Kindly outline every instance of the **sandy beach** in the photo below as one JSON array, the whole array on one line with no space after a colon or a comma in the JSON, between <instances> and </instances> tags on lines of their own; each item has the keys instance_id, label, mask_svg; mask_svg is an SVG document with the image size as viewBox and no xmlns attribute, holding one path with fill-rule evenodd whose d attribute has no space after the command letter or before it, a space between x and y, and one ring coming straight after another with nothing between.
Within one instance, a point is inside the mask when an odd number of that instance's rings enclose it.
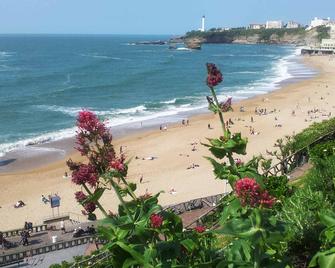
<instances>
[{"instance_id":1,"label":"sandy beach","mask_svg":"<svg viewBox=\"0 0 335 268\"><path fill-rule=\"evenodd\" d=\"M210 114L191 117L188 126L178 124L169 126L167 131L154 130L132 134L114 141L116 152L122 146L128 158L132 158L127 179L136 182L138 187L137 193L142 194L146 192L155 193L164 190L159 199L162 205L177 203L195 198L217 194L227 191L225 182L215 180L209 163L203 156L211 155L206 147L202 146L200 142L206 142L206 137L216 137L222 134L218 118ZM247 150L248 154L244 156L244 160L249 159L252 155L265 154L267 149L271 150L276 139L298 132L314 122L319 122L334 116L335 110L335 59L328 57L305 57L304 61L320 71L316 77L304 81L288 85L274 92L239 102L234 105L234 111L226 114L225 120L231 119L234 123L231 127L231 132L240 132L249 139ZM81 159L78 154L74 153L64 159L42 167L34 168L29 171L0 175L1 186L0 205L0 230L5 230L22 227L25 220L37 224L41 224L44 218L52 215L51 208L41 202L41 196L56 193L61 197L60 213L74 213L81 214L81 208L74 199L74 192L78 189L69 178L63 178L64 172L68 171L65 162L70 157L75 160ZM102 202L105 208L115 212L118 204L114 192L106 192L103 197ZM22 200L26 203L26 207L15 209L14 205L18 200ZM268 110L266 115L255 115L255 108ZM255 135L250 134L250 127L254 129ZM199 167L186 169L194 164ZM239 111L243 105L245 112ZM143 175L143 183L138 182ZM310 110L318 110L309 114ZM170 194L173 188L175 193ZM212 128L208 129L208 123Z\"/></svg>"}]
</instances>

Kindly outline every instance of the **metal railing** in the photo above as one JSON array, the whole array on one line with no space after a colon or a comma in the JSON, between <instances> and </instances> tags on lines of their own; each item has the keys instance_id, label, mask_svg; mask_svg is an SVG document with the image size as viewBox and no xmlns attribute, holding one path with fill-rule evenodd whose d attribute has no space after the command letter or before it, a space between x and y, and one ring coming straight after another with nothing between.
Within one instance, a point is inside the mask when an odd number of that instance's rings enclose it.
<instances>
[{"instance_id":1,"label":"metal railing","mask_svg":"<svg viewBox=\"0 0 335 268\"><path fill-rule=\"evenodd\" d=\"M2 231L3 237L8 238L8 237L19 236L21 232L25 230L26 229L22 228L20 229L15 229L6 231ZM36 225L29 229L30 230L34 233L45 231L47 230L47 225L45 224L41 224L43 225Z\"/></svg>"}]
</instances>

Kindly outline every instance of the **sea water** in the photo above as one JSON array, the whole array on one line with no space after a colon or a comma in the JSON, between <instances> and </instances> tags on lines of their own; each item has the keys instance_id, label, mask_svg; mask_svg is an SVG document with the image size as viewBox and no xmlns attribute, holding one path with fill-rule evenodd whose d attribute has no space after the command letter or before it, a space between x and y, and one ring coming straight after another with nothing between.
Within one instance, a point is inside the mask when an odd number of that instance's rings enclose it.
<instances>
[{"instance_id":1,"label":"sea water","mask_svg":"<svg viewBox=\"0 0 335 268\"><path fill-rule=\"evenodd\" d=\"M0 43L0 157L11 150L22 149L29 145L47 142L73 136L75 132L75 118L81 109L90 109L106 120L111 127L117 127L147 124L151 122L177 119L204 109L207 105L205 96L209 94L205 82L207 61L218 65L224 76L224 82L217 88L221 97L232 96L235 101L261 94L277 89L283 81L308 77L314 75L314 71L309 69L297 60L297 48L290 46L266 45L206 44L198 51L172 50L166 45L135 45L137 41L156 40L168 40L170 36L79 35L1 35Z\"/></svg>"}]
</instances>

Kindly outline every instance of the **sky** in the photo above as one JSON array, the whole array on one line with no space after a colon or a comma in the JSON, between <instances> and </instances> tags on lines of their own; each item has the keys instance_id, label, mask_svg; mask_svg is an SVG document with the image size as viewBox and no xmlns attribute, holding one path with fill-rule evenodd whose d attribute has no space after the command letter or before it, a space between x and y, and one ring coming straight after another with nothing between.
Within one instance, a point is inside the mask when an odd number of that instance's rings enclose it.
<instances>
[{"instance_id":1,"label":"sky","mask_svg":"<svg viewBox=\"0 0 335 268\"><path fill-rule=\"evenodd\" d=\"M219 27L233 27L246 26L252 23L260 23L269 20L281 20L285 21L292 20L305 24L309 24L310 20L315 17L335 17L335 0L318 0L317 2L310 0L32 0L31 0L0 0L0 33L22 33L79 34L182 34L188 31L199 29L202 15L206 15L206 28Z\"/></svg>"}]
</instances>

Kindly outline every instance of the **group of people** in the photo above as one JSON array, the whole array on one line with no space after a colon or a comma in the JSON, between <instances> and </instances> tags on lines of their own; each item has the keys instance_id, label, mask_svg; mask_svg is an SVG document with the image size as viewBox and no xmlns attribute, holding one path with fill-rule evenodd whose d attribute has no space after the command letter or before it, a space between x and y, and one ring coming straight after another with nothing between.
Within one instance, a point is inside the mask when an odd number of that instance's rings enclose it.
<instances>
[{"instance_id":1,"label":"group of people","mask_svg":"<svg viewBox=\"0 0 335 268\"><path fill-rule=\"evenodd\" d=\"M84 235L93 235L97 232L96 231L93 225L91 226L86 226L88 227L84 230L80 227L77 228L79 229L75 229L73 233L73 237L76 238L80 237Z\"/></svg>"},{"instance_id":2,"label":"group of people","mask_svg":"<svg viewBox=\"0 0 335 268\"><path fill-rule=\"evenodd\" d=\"M20 208L25 206L26 204L21 200L19 200L19 202L18 200L14 206L14 208Z\"/></svg>"},{"instance_id":3,"label":"group of people","mask_svg":"<svg viewBox=\"0 0 335 268\"><path fill-rule=\"evenodd\" d=\"M9 241L6 239L5 238L2 232L0 232L0 249L8 249L14 245Z\"/></svg>"}]
</instances>

